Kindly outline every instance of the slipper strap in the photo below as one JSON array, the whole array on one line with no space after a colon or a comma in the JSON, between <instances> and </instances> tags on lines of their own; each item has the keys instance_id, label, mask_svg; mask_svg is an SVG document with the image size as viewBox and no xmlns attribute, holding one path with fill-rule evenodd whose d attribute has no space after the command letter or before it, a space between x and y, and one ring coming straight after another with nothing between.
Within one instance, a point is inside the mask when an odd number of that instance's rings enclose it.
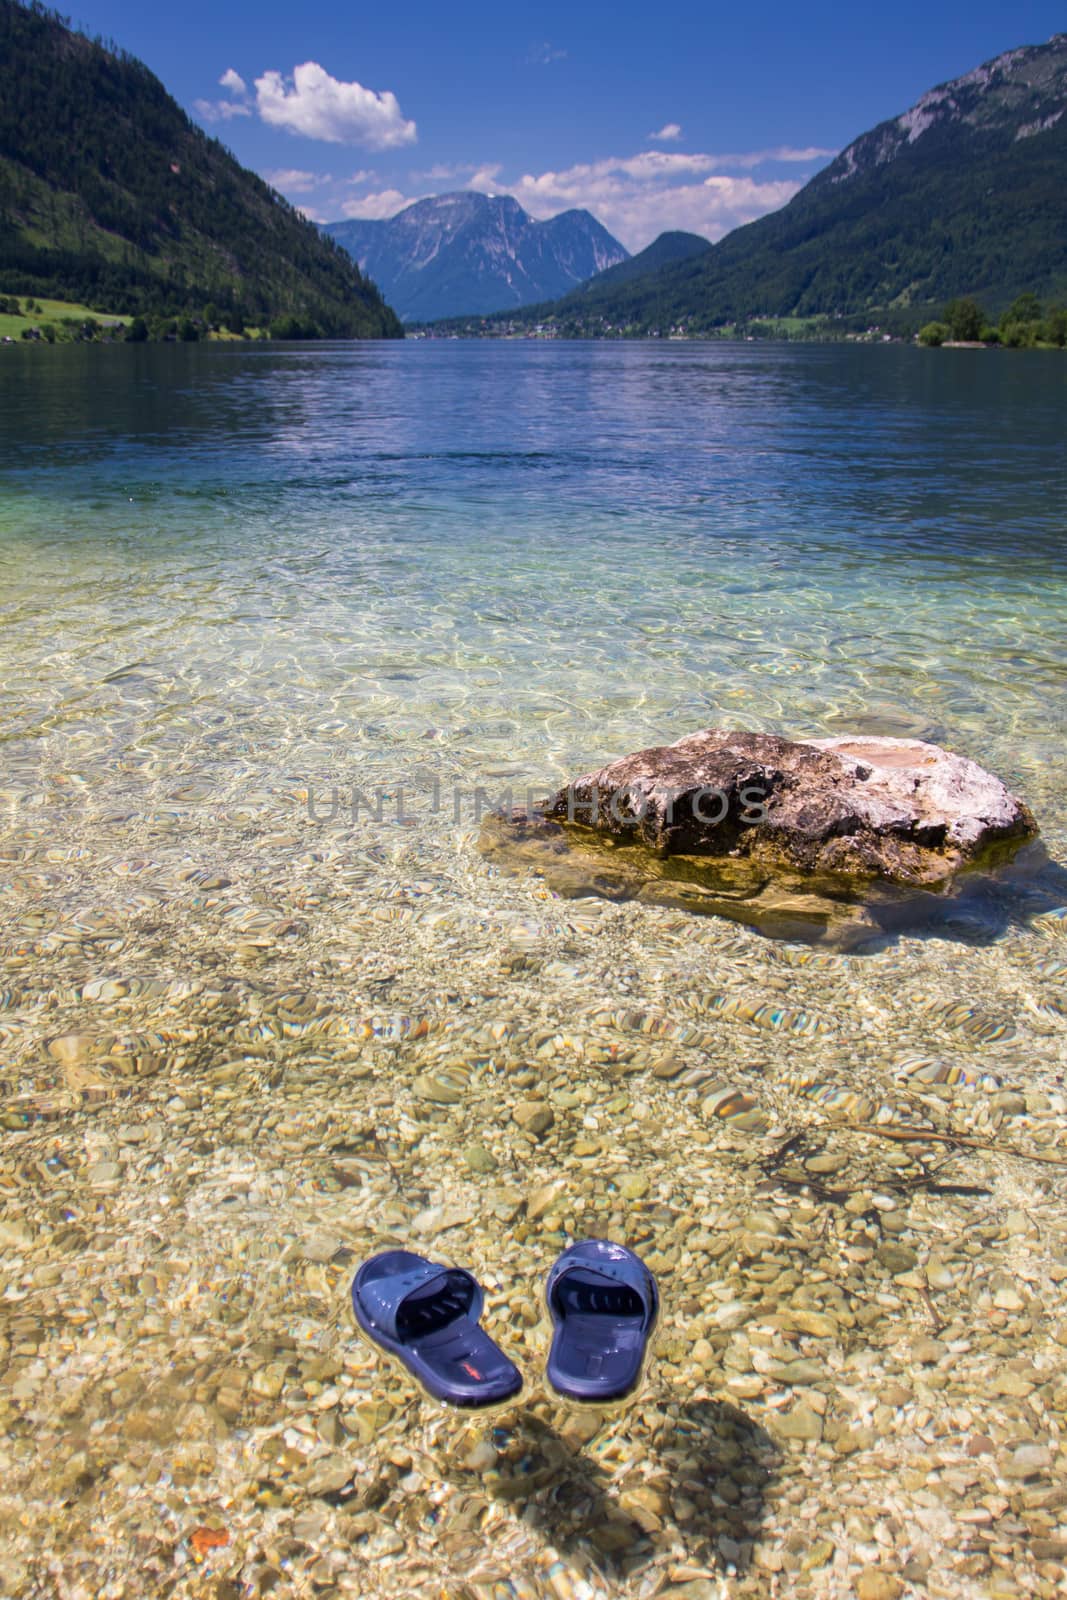
<instances>
[{"instance_id":1,"label":"slipper strap","mask_svg":"<svg viewBox=\"0 0 1067 1600\"><path fill-rule=\"evenodd\" d=\"M385 1334L394 1339L398 1336L397 1322L401 1308L410 1295L439 1278L444 1288L448 1279L458 1274L469 1279L476 1290L476 1282L464 1269L444 1267L440 1264L423 1261L402 1274L376 1278L360 1286L359 1295L369 1320Z\"/></svg>"},{"instance_id":2,"label":"slipper strap","mask_svg":"<svg viewBox=\"0 0 1067 1600\"><path fill-rule=\"evenodd\" d=\"M604 1255L587 1256L577 1251L568 1251L558 1259L551 1271L547 1287L550 1300L561 1280L571 1272L583 1272L601 1276L626 1287L638 1295L643 1305L646 1326L654 1316L656 1309L656 1293L653 1280L645 1265L627 1251L626 1255L611 1257Z\"/></svg>"}]
</instances>

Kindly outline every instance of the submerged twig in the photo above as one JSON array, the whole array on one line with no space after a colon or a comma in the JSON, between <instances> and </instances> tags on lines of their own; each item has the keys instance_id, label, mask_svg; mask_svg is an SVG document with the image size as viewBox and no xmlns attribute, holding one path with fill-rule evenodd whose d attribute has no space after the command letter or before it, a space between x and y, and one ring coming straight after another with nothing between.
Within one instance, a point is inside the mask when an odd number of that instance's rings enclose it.
<instances>
[{"instance_id":1,"label":"submerged twig","mask_svg":"<svg viewBox=\"0 0 1067 1600\"><path fill-rule=\"evenodd\" d=\"M938 1313L928 1289L921 1287L917 1291L919 1296L923 1301L930 1315L933 1325L935 1337L941 1333L947 1324L943 1321Z\"/></svg>"},{"instance_id":2,"label":"submerged twig","mask_svg":"<svg viewBox=\"0 0 1067 1600\"><path fill-rule=\"evenodd\" d=\"M904 1143L938 1142L968 1148L1006 1154L1050 1165L1067 1167L1067 1159L1047 1155L1027 1150L998 1141L984 1140L964 1135L914 1127L847 1122L836 1124L838 1126Z\"/></svg>"},{"instance_id":3,"label":"submerged twig","mask_svg":"<svg viewBox=\"0 0 1067 1600\"><path fill-rule=\"evenodd\" d=\"M804 1132L799 1132L792 1135L775 1151L760 1162L761 1169L768 1175L778 1169L787 1156L794 1153L799 1155L806 1142Z\"/></svg>"},{"instance_id":4,"label":"submerged twig","mask_svg":"<svg viewBox=\"0 0 1067 1600\"><path fill-rule=\"evenodd\" d=\"M794 1155L802 1159L809 1142L804 1132L797 1132L759 1163L761 1171L779 1187L793 1193L807 1193L823 1203L841 1205L868 1186L867 1184L832 1187L822 1182L816 1174L806 1172L799 1177L781 1173L779 1169L787 1156ZM879 1187L887 1191L908 1194L923 1192L937 1195L988 1196L991 1192L986 1186L938 1181L937 1174L942 1168L930 1172L920 1161L921 1173L911 1177L883 1176L878 1177ZM873 1221L881 1229L880 1215L876 1209L863 1214L865 1219ZM862 1125L843 1124L852 1127L862 1130Z\"/></svg>"}]
</instances>

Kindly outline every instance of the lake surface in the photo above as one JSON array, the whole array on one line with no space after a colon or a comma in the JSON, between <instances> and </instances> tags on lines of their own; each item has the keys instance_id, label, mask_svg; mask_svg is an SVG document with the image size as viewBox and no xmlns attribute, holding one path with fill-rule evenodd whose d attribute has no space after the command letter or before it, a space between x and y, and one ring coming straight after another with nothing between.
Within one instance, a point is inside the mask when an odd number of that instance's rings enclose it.
<instances>
[{"instance_id":1,"label":"lake surface","mask_svg":"<svg viewBox=\"0 0 1067 1600\"><path fill-rule=\"evenodd\" d=\"M537 880L493 873L476 851L479 805L549 789L611 757L716 724L817 737L849 732L919 736L977 758L1028 800L1054 860L1067 864L1067 364L1053 354L648 342L640 345L438 343L0 350L0 959L0 1109L11 1137L57 1153L67 1174L49 1200L78 1221L90 1260L57 1301L109 1329L111 1370L174 1346L281 1316L290 1349L338 1338L350 1264L383 1242L409 1239L476 1265L507 1296L532 1257L578 1233L615 1230L655 1251L657 1229L702 1190L685 1161L711 1138L732 1156L814 1119L946 1116L980 1134L1001 1126L998 1093L1036 1094L1012 1136L1060 1139L1067 1007L1067 917L1021 905L1003 926L897 940L850 957L767 940L731 924L641 906L553 900ZM133 1272L178 1251L195 1283L179 1303L143 1287L135 1316L122 1306L113 1252ZM515 1097L542 1093L556 1109L548 1140L525 1138L507 1119ZM296 1283L292 1239L318 1227L336 1237L315 1273ZM654 1170L657 1212L622 1208L619 1173ZM425 1556L427 1524L415 1510L394 1562ZM527 1186L560 1182L533 1224L521 1210ZM250 1419L233 1411L233 1473ZM477 1147L496 1163L480 1173L456 1152ZM363 1140L365 1169L336 1174ZM515 1570L542 1571L524 1545Z\"/></svg>"},{"instance_id":2,"label":"lake surface","mask_svg":"<svg viewBox=\"0 0 1067 1600\"><path fill-rule=\"evenodd\" d=\"M1054 358L863 348L446 344L387 346L6 352L2 371L4 652L9 778L78 767L77 811L91 813L104 788L123 793L117 758L161 799L179 769L224 794L227 783L405 775L413 759L469 781L503 772L542 787L598 759L719 722L805 734L855 730L932 736L987 762L1041 804L1046 826L1062 825L1063 645L1067 480L1063 443L1067 372Z\"/></svg>"}]
</instances>

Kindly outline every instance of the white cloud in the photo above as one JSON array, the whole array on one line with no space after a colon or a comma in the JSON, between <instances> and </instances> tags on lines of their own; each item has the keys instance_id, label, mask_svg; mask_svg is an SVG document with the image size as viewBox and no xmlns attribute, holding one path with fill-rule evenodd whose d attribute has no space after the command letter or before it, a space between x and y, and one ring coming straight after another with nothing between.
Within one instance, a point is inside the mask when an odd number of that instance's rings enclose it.
<instances>
[{"instance_id":1,"label":"white cloud","mask_svg":"<svg viewBox=\"0 0 1067 1600\"><path fill-rule=\"evenodd\" d=\"M628 171L640 158L625 158L507 180L498 179L495 166L470 179L467 186L484 192L512 195L532 216L544 220L568 209L587 209L634 253L666 230L692 231L714 241L733 229L782 206L802 187L800 182L787 179L761 181L749 175L712 174L696 182L655 181L649 173L634 178ZM388 218L426 195L391 189L349 198L335 205L331 215L362 219Z\"/></svg>"},{"instance_id":2,"label":"white cloud","mask_svg":"<svg viewBox=\"0 0 1067 1600\"><path fill-rule=\"evenodd\" d=\"M194 109L203 121L213 123L251 115L247 86L239 74L232 68L227 68L218 81L220 86L236 99L213 100L199 99L193 102Z\"/></svg>"},{"instance_id":3,"label":"white cloud","mask_svg":"<svg viewBox=\"0 0 1067 1600\"><path fill-rule=\"evenodd\" d=\"M825 160L837 154L836 150L813 146L797 148L789 146L780 146L772 148L737 154L724 154L715 158L717 165L747 169L773 163L813 163Z\"/></svg>"},{"instance_id":4,"label":"white cloud","mask_svg":"<svg viewBox=\"0 0 1067 1600\"><path fill-rule=\"evenodd\" d=\"M567 58L568 52L564 49L553 47L549 42L545 41L531 47L527 59L530 64L541 65L549 65L556 61Z\"/></svg>"},{"instance_id":5,"label":"white cloud","mask_svg":"<svg viewBox=\"0 0 1067 1600\"><path fill-rule=\"evenodd\" d=\"M501 171L500 164L468 162L464 163L437 163L428 170L411 172L409 176L415 181L445 182L449 181L468 180L468 186L480 189L495 179Z\"/></svg>"},{"instance_id":6,"label":"white cloud","mask_svg":"<svg viewBox=\"0 0 1067 1600\"><path fill-rule=\"evenodd\" d=\"M667 123L659 130L648 135L651 140L658 141L678 141L682 136L682 127L677 123Z\"/></svg>"},{"instance_id":7,"label":"white cloud","mask_svg":"<svg viewBox=\"0 0 1067 1600\"><path fill-rule=\"evenodd\" d=\"M766 152L766 159L773 161L798 162L806 162L827 159L837 155L837 149L810 146L801 148L786 147L782 146Z\"/></svg>"},{"instance_id":8,"label":"white cloud","mask_svg":"<svg viewBox=\"0 0 1067 1600\"><path fill-rule=\"evenodd\" d=\"M713 241L737 227L784 205L802 185L800 181L724 175L711 170L720 164L714 156L670 156L663 152L644 152L632 157L612 158L537 175L529 174L502 186L532 214L543 219L570 208L586 208L632 251L639 251L663 231L680 229L697 233Z\"/></svg>"},{"instance_id":9,"label":"white cloud","mask_svg":"<svg viewBox=\"0 0 1067 1600\"><path fill-rule=\"evenodd\" d=\"M416 124L404 118L392 91L375 92L356 82L337 81L317 63L308 61L295 67L290 81L277 71L269 70L255 80L257 107L261 120L299 135L327 142L359 145L373 149L387 149L415 142L417 135Z\"/></svg>"},{"instance_id":10,"label":"white cloud","mask_svg":"<svg viewBox=\"0 0 1067 1600\"><path fill-rule=\"evenodd\" d=\"M496 163L437 164L426 172L410 172L411 193L392 186L357 196L342 187L323 202L332 217L389 218L415 201L461 181L465 188L514 196L535 218L546 219L570 208L587 209L634 253L666 230L688 230L714 241L733 229L781 207L798 191L809 174L773 168L773 163L816 163L833 153L814 146L802 149L784 146L769 150L728 155L650 150L574 165L563 170L510 176ZM358 173L351 180L351 185L374 180L374 174ZM757 173L751 169L766 166L771 170Z\"/></svg>"},{"instance_id":11,"label":"white cloud","mask_svg":"<svg viewBox=\"0 0 1067 1600\"><path fill-rule=\"evenodd\" d=\"M193 109L204 122L213 123L251 115L251 109L248 104L235 101L210 101L199 99L193 102Z\"/></svg>"},{"instance_id":12,"label":"white cloud","mask_svg":"<svg viewBox=\"0 0 1067 1600\"><path fill-rule=\"evenodd\" d=\"M608 161L594 164L587 169L591 172L618 170L639 181L649 181L711 172L722 163L715 155L670 153L663 151L647 151L628 158L613 158ZM574 167L573 172L580 172L582 168Z\"/></svg>"},{"instance_id":13,"label":"white cloud","mask_svg":"<svg viewBox=\"0 0 1067 1600\"><path fill-rule=\"evenodd\" d=\"M344 217L352 219L375 219L390 218L422 196L406 196L395 188L381 191L350 199L342 202L339 209Z\"/></svg>"},{"instance_id":14,"label":"white cloud","mask_svg":"<svg viewBox=\"0 0 1067 1600\"><path fill-rule=\"evenodd\" d=\"M300 169L277 169L265 172L264 177L276 189L286 195L307 193L332 181L328 176L320 175Z\"/></svg>"},{"instance_id":15,"label":"white cloud","mask_svg":"<svg viewBox=\"0 0 1067 1600\"><path fill-rule=\"evenodd\" d=\"M485 163L471 174L466 187L486 193L494 194L508 192L507 186L498 182L502 168L499 163Z\"/></svg>"}]
</instances>

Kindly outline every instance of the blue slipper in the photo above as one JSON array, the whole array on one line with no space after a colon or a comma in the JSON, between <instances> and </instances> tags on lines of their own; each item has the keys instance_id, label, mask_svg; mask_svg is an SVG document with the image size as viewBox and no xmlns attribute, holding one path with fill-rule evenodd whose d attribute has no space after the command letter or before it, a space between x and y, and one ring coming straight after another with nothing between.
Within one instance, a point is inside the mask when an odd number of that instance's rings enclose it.
<instances>
[{"instance_id":1,"label":"blue slipper","mask_svg":"<svg viewBox=\"0 0 1067 1600\"><path fill-rule=\"evenodd\" d=\"M478 1324L485 1299L481 1287L468 1271L431 1262L411 1252L395 1249L370 1258L360 1266L352 1285L353 1308L358 1325L370 1339L398 1359L434 1398L454 1406L474 1408L497 1404L518 1393L523 1380L518 1370Z\"/></svg>"},{"instance_id":2,"label":"blue slipper","mask_svg":"<svg viewBox=\"0 0 1067 1600\"><path fill-rule=\"evenodd\" d=\"M546 1373L551 1386L562 1396L580 1402L609 1403L625 1398L637 1387L658 1312L659 1297L655 1279L638 1257L625 1247L594 1238L577 1243L565 1250L551 1269L546 1286L546 1299L555 1327Z\"/></svg>"}]
</instances>

